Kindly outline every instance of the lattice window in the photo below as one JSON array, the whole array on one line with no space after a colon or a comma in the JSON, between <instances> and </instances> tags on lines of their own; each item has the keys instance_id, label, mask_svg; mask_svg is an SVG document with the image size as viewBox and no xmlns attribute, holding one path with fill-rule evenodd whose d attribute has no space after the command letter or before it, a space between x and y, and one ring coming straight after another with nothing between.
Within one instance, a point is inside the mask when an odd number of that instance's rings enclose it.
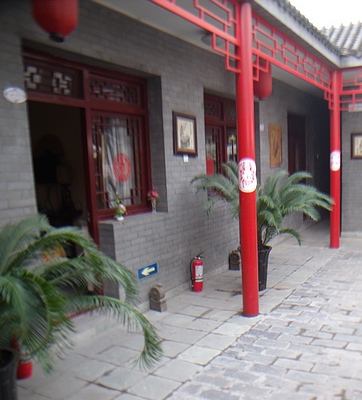
<instances>
[{"instance_id":1,"label":"lattice window","mask_svg":"<svg viewBox=\"0 0 362 400\"><path fill-rule=\"evenodd\" d=\"M236 119L236 106L235 102L233 103L226 103L225 106L225 120L228 121L235 123Z\"/></svg>"},{"instance_id":2,"label":"lattice window","mask_svg":"<svg viewBox=\"0 0 362 400\"><path fill-rule=\"evenodd\" d=\"M221 145L220 141L222 141L223 133L223 128L218 126L205 126L205 136L206 158L206 169L208 175L212 175L215 173L220 173L221 165L222 161L221 152Z\"/></svg>"},{"instance_id":3,"label":"lattice window","mask_svg":"<svg viewBox=\"0 0 362 400\"><path fill-rule=\"evenodd\" d=\"M147 111L146 80L136 77L122 74L83 64L79 64L69 60L63 60L29 50L23 50L24 68L24 82L31 100L70 105L75 107L87 109L91 116L90 122L87 117L84 121L87 149L91 149L91 154L87 154L91 165L89 180L92 192L90 198L93 221L112 217L114 213L116 191L126 206L128 214L143 212L151 208L147 198L147 192L151 186L149 172L149 144L147 126Z\"/></svg>"},{"instance_id":4,"label":"lattice window","mask_svg":"<svg viewBox=\"0 0 362 400\"><path fill-rule=\"evenodd\" d=\"M26 58L24 60L24 82L27 90L50 94L54 94L68 97L77 98L81 98L81 74L79 70L54 65L50 63L44 63L38 60Z\"/></svg>"},{"instance_id":5,"label":"lattice window","mask_svg":"<svg viewBox=\"0 0 362 400\"><path fill-rule=\"evenodd\" d=\"M206 169L208 174L219 173L223 173L222 164L232 160L237 161L237 145L236 122L236 102L228 99L208 94L205 94L204 100L205 114L205 135L206 157Z\"/></svg>"},{"instance_id":6,"label":"lattice window","mask_svg":"<svg viewBox=\"0 0 362 400\"><path fill-rule=\"evenodd\" d=\"M216 101L209 100L205 100L204 106L204 110L205 116L213 118L221 119L222 117L222 112L221 103Z\"/></svg>"},{"instance_id":7,"label":"lattice window","mask_svg":"<svg viewBox=\"0 0 362 400\"><path fill-rule=\"evenodd\" d=\"M92 118L93 156L94 160L97 204L98 210L106 210L114 208L116 195L121 199L125 206L141 205L142 201L142 193L145 189L142 192L142 182L145 178L142 174L142 160L140 156L142 139L142 123L140 118L135 117L110 115L106 113L93 113Z\"/></svg>"},{"instance_id":8,"label":"lattice window","mask_svg":"<svg viewBox=\"0 0 362 400\"><path fill-rule=\"evenodd\" d=\"M94 77L92 76L89 80L89 92L91 97L95 99L116 102L124 104L136 105L141 106L141 102L140 89L139 85L134 84L127 82L117 81L100 77Z\"/></svg>"}]
</instances>

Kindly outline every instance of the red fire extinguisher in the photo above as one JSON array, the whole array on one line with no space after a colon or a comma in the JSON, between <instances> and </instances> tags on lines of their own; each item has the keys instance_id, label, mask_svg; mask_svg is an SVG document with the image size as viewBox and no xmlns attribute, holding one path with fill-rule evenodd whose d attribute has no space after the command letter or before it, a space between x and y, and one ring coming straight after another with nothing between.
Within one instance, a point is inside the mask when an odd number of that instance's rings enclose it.
<instances>
[{"instance_id":1,"label":"red fire extinguisher","mask_svg":"<svg viewBox=\"0 0 362 400\"><path fill-rule=\"evenodd\" d=\"M190 266L191 282L192 286L192 290L195 292L201 292L203 289L203 267L202 254L204 253L201 253L197 255L191 260Z\"/></svg>"}]
</instances>

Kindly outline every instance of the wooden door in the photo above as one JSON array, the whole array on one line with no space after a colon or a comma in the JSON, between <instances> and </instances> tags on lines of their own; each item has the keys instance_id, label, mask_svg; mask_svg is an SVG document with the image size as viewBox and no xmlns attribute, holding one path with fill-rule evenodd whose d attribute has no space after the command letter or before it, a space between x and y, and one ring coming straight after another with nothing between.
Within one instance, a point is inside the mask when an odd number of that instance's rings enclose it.
<instances>
[{"instance_id":1,"label":"wooden door","mask_svg":"<svg viewBox=\"0 0 362 400\"><path fill-rule=\"evenodd\" d=\"M306 171L306 128L305 117L292 114L288 114L288 170L290 174L291 174L297 171Z\"/></svg>"}]
</instances>

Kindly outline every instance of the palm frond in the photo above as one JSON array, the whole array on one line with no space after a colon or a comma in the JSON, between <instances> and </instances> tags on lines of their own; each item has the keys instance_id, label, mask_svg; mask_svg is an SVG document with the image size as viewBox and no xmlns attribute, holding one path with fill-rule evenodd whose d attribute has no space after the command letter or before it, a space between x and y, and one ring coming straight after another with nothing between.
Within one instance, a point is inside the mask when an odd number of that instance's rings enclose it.
<instances>
[{"instance_id":1,"label":"palm frond","mask_svg":"<svg viewBox=\"0 0 362 400\"><path fill-rule=\"evenodd\" d=\"M9 224L0 232L0 331L0 347L8 347L16 339L20 348L41 362L46 373L51 370L54 357L62 356L65 349L72 345L70 335L74 328L70 315L74 312L82 312L99 307L99 312L108 312L130 326L132 322L143 332L145 340L144 348L141 355L141 362L147 367L159 359L161 352L160 339L152 325L134 306L137 299L138 290L136 278L126 267L100 252L92 240L87 237L78 229L69 227L56 229L50 226L46 218L39 215ZM123 287L125 295L125 301L99 296L84 296L83 290L89 282L100 287L104 280L109 280ZM71 258L57 254L56 249L74 243L82 250L78 256ZM74 295L66 296L63 291L64 285L74 288ZM53 258L44 257L44 253L51 253Z\"/></svg>"},{"instance_id":2,"label":"palm frond","mask_svg":"<svg viewBox=\"0 0 362 400\"><path fill-rule=\"evenodd\" d=\"M197 194L200 190L206 191L208 195L206 203L204 206L205 211L209 214L217 202L226 202L233 217L237 217L239 214L239 200L238 177L238 166L234 163L230 162L222 165L227 175L219 174L211 175L203 174L195 176L191 181L191 184L195 184Z\"/></svg>"},{"instance_id":3,"label":"palm frond","mask_svg":"<svg viewBox=\"0 0 362 400\"><path fill-rule=\"evenodd\" d=\"M291 175L284 171L279 171L274 175L267 178L263 187L258 186L257 193L257 218L258 240L259 246L267 244L271 239L280 234L289 234L296 238L300 245L300 236L298 232L291 228L285 227L283 225L285 217L295 212L301 212L315 221L320 219L319 209L331 210L332 200L329 196L317 190L315 187L305 184L306 180L312 178L311 174L305 171L299 171ZM234 162L229 162L222 165L226 175L218 174L211 176L205 174L194 177L191 183L195 184L197 191L203 189L208 191L208 197L205 209L209 214L217 201L223 201L227 203L233 216L236 217L240 214L238 171L238 165Z\"/></svg>"},{"instance_id":4,"label":"palm frond","mask_svg":"<svg viewBox=\"0 0 362 400\"><path fill-rule=\"evenodd\" d=\"M0 232L0 246L1 250L0 255L0 274L5 274L14 258L26 248L32 241L38 237L41 232L50 230L51 228L45 216L37 215L23 219L20 222L7 224Z\"/></svg>"},{"instance_id":5,"label":"palm frond","mask_svg":"<svg viewBox=\"0 0 362 400\"><path fill-rule=\"evenodd\" d=\"M144 336L144 347L138 360L139 364L144 368L149 368L153 366L156 361L159 361L163 353L160 344L161 340L155 329L144 316L144 315L137 310L121 300L105 296L89 295L91 296L83 296L69 297L66 299L67 303L67 309L69 314L77 313L88 309L90 314L95 313L112 317L117 319L130 330L141 331Z\"/></svg>"}]
</instances>

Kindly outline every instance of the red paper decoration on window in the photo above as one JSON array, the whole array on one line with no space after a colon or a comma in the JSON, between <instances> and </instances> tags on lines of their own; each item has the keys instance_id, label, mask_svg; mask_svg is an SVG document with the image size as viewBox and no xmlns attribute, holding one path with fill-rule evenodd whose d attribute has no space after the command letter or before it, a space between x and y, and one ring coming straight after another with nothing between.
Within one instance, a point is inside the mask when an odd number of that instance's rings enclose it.
<instances>
[{"instance_id":1,"label":"red paper decoration on window","mask_svg":"<svg viewBox=\"0 0 362 400\"><path fill-rule=\"evenodd\" d=\"M122 153L119 153L118 155L114 157L113 162L113 170L117 180L122 183L127 181L130 179L132 171L132 166L131 162L129 158L126 154Z\"/></svg>"},{"instance_id":2,"label":"red paper decoration on window","mask_svg":"<svg viewBox=\"0 0 362 400\"><path fill-rule=\"evenodd\" d=\"M31 0L32 8L32 15L35 20L42 29L49 33L50 39L60 43L64 41L64 37L70 34L76 27L78 23L78 0Z\"/></svg>"}]
</instances>

